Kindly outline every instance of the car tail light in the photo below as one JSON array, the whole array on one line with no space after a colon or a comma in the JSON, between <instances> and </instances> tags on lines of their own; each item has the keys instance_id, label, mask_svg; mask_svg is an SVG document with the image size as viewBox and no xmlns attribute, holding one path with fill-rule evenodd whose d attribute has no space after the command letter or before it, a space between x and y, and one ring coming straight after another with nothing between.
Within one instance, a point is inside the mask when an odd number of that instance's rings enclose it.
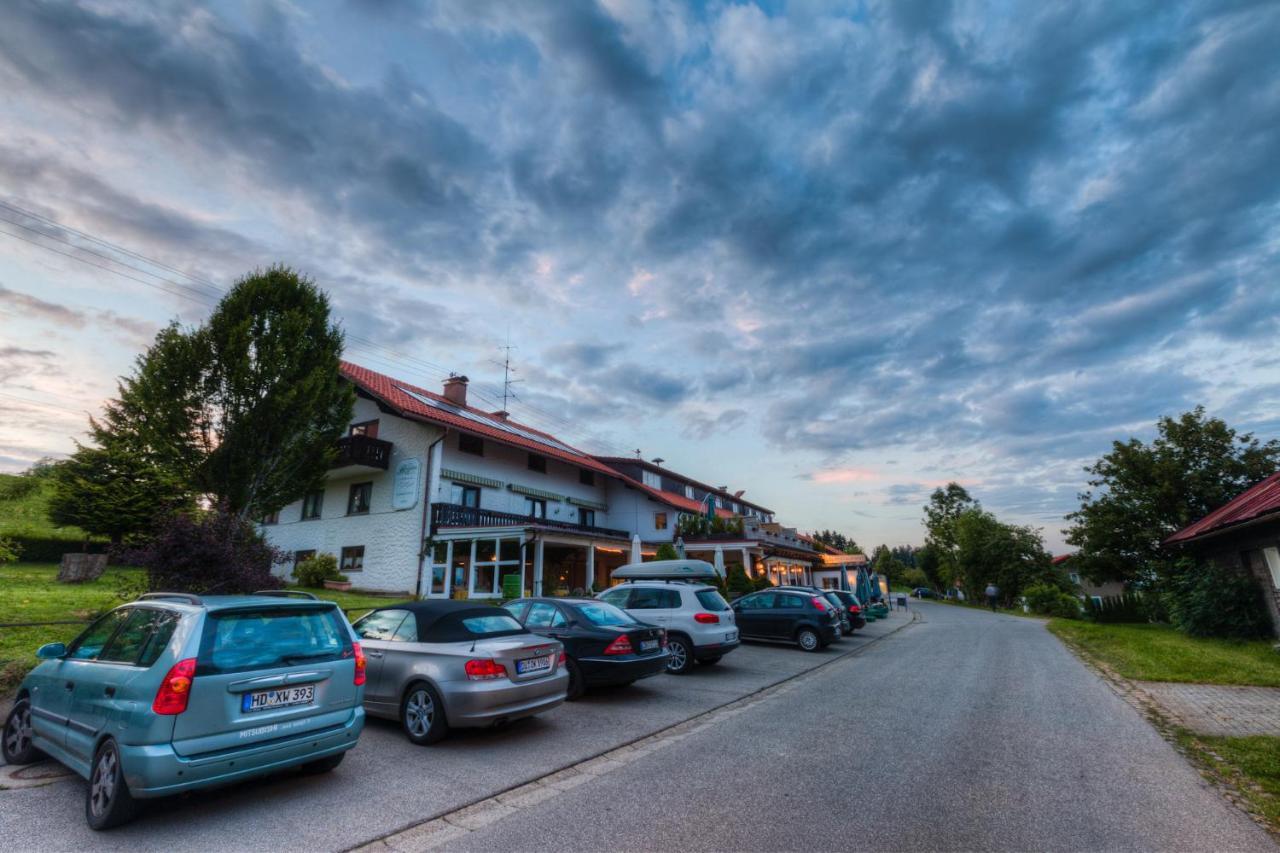
<instances>
[{"instance_id":1,"label":"car tail light","mask_svg":"<svg viewBox=\"0 0 1280 853\"><path fill-rule=\"evenodd\" d=\"M469 680L489 680L506 676L506 668L500 663L491 659L468 660L465 665L465 671Z\"/></svg>"},{"instance_id":2,"label":"car tail light","mask_svg":"<svg viewBox=\"0 0 1280 853\"><path fill-rule=\"evenodd\" d=\"M694 614L693 618L697 622L705 624L712 624L719 623L720 619L716 614L704 612Z\"/></svg>"},{"instance_id":3,"label":"car tail light","mask_svg":"<svg viewBox=\"0 0 1280 853\"><path fill-rule=\"evenodd\" d=\"M558 666L565 666L567 661L567 657L566 653L562 650L559 654L558 659Z\"/></svg>"},{"instance_id":4,"label":"car tail light","mask_svg":"<svg viewBox=\"0 0 1280 853\"><path fill-rule=\"evenodd\" d=\"M367 662L361 646L358 642L352 642L355 666L353 684L357 686L366 684Z\"/></svg>"},{"instance_id":5,"label":"car tail light","mask_svg":"<svg viewBox=\"0 0 1280 853\"><path fill-rule=\"evenodd\" d=\"M190 658L178 662L166 674L155 696L152 707L154 713L162 715L180 715L187 709L191 687L196 668L196 658Z\"/></svg>"},{"instance_id":6,"label":"car tail light","mask_svg":"<svg viewBox=\"0 0 1280 853\"><path fill-rule=\"evenodd\" d=\"M603 653L606 655L626 655L633 654L634 650L630 639L627 635L623 634L614 639L605 649Z\"/></svg>"},{"instance_id":7,"label":"car tail light","mask_svg":"<svg viewBox=\"0 0 1280 853\"><path fill-rule=\"evenodd\" d=\"M822 601L821 599L815 597L811 599L811 603L813 604L814 608L820 611L826 611L827 609L826 605Z\"/></svg>"},{"instance_id":8,"label":"car tail light","mask_svg":"<svg viewBox=\"0 0 1280 853\"><path fill-rule=\"evenodd\" d=\"M851 604L848 609L850 613L854 613L855 614L860 613L860 607L855 604Z\"/></svg>"}]
</instances>

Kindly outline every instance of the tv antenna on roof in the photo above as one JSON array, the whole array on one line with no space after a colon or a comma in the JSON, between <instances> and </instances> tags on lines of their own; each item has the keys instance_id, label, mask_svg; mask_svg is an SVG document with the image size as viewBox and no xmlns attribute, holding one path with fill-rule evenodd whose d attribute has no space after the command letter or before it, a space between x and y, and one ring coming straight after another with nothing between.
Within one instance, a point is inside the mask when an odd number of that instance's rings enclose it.
<instances>
[{"instance_id":1,"label":"tv antenna on roof","mask_svg":"<svg viewBox=\"0 0 1280 853\"><path fill-rule=\"evenodd\" d=\"M508 343L498 348L504 351L504 358L501 362L494 360L490 361L494 364L504 368L502 411L508 411L508 399L516 399L512 386L525 380L511 378L518 369L511 365L511 350L519 348L509 344L509 332L508 335Z\"/></svg>"}]
</instances>

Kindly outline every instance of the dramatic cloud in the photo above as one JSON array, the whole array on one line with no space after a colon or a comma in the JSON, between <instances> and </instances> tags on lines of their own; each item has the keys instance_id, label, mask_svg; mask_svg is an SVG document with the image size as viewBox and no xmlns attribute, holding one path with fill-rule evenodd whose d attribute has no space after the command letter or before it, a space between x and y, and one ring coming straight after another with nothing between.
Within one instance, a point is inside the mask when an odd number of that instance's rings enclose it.
<instances>
[{"instance_id":1,"label":"dramatic cloud","mask_svg":"<svg viewBox=\"0 0 1280 853\"><path fill-rule=\"evenodd\" d=\"M1085 461L1157 419L1202 402L1232 422L1273 435L1280 426L1280 364L1274 356L1280 279L1280 6L1263 2L1016 3L644 4L613 2L355 2L324 9L264 1L243 9L20 1L0 29L0 176L14 204L139 249L184 272L223 282L255 265L281 260L304 267L332 292L357 358L431 385L452 368L469 373L478 399L500 405L499 346L513 342L520 370L513 413L577 442L613 451L641 444L703 479L739 483L803 527L846 527L865 539L917 539L904 513L939 481L966 479L989 508L1054 528L1072 504ZM133 311L41 290L35 248L21 247L26 279L7 271L0 307L63 328L94 328ZM167 318L158 308L137 321L150 328Z\"/></svg>"}]
</instances>

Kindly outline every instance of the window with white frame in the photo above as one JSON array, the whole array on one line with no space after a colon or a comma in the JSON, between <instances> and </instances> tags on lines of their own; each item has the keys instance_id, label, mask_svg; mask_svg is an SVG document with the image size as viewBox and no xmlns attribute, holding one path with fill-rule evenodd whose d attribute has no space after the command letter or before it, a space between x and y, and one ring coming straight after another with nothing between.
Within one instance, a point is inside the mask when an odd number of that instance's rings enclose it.
<instances>
[{"instance_id":1,"label":"window with white frame","mask_svg":"<svg viewBox=\"0 0 1280 853\"><path fill-rule=\"evenodd\" d=\"M477 508L480 506L480 488L476 486L456 483L451 483L451 503L462 506Z\"/></svg>"},{"instance_id":2,"label":"window with white frame","mask_svg":"<svg viewBox=\"0 0 1280 853\"><path fill-rule=\"evenodd\" d=\"M534 518L546 518L546 500L538 498L526 497L525 502L525 514Z\"/></svg>"},{"instance_id":3,"label":"window with white frame","mask_svg":"<svg viewBox=\"0 0 1280 853\"><path fill-rule=\"evenodd\" d=\"M684 487L684 493L686 498L691 500L695 499L694 486L687 484Z\"/></svg>"},{"instance_id":4,"label":"window with white frame","mask_svg":"<svg viewBox=\"0 0 1280 853\"><path fill-rule=\"evenodd\" d=\"M1263 549L1263 556L1270 573L1272 580L1273 587L1280 590L1280 550L1276 547L1268 547Z\"/></svg>"},{"instance_id":5,"label":"window with white frame","mask_svg":"<svg viewBox=\"0 0 1280 853\"><path fill-rule=\"evenodd\" d=\"M647 486L657 489L661 489L661 475L656 472L648 470L642 470L642 482Z\"/></svg>"},{"instance_id":6,"label":"window with white frame","mask_svg":"<svg viewBox=\"0 0 1280 853\"><path fill-rule=\"evenodd\" d=\"M517 537L506 539L481 539L468 543L455 543L455 547L468 544L472 546L472 567L469 594L476 597L495 597L501 595L503 578L513 574L518 575L522 574L521 543Z\"/></svg>"}]
</instances>

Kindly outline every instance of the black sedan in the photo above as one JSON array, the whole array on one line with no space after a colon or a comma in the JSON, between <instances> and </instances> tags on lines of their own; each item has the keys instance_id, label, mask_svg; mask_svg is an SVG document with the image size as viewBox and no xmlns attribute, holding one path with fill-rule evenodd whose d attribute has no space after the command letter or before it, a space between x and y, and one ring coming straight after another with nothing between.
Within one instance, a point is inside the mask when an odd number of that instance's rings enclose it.
<instances>
[{"instance_id":1,"label":"black sedan","mask_svg":"<svg viewBox=\"0 0 1280 853\"><path fill-rule=\"evenodd\" d=\"M638 622L620 608L600 600L575 598L528 598L512 601L504 606L528 631L558 640L563 644L570 678L567 698L572 700L581 696L588 686L623 685L664 672L669 658L666 633L662 628Z\"/></svg>"}]
</instances>

